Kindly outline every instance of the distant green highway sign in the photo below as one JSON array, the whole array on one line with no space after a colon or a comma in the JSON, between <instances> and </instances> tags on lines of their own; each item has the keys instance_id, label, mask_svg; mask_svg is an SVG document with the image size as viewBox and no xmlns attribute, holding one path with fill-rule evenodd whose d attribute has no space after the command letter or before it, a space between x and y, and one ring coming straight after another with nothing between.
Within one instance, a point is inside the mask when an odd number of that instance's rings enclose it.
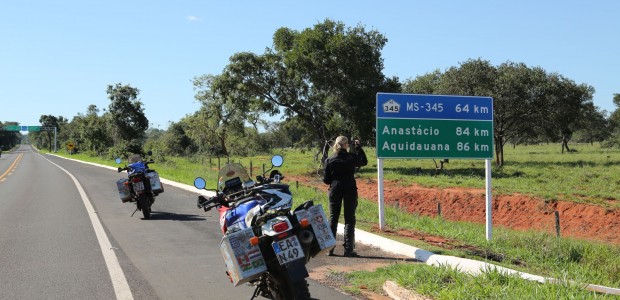
<instances>
[{"instance_id":1,"label":"distant green highway sign","mask_svg":"<svg viewBox=\"0 0 620 300\"><path fill-rule=\"evenodd\" d=\"M21 131L21 126L13 125L9 125L11 126L6 126L5 125L4 130L9 131Z\"/></svg>"},{"instance_id":2,"label":"distant green highway sign","mask_svg":"<svg viewBox=\"0 0 620 300\"><path fill-rule=\"evenodd\" d=\"M6 131L23 131L36 132L41 131L41 126L26 126L12 125L8 125L10 126L5 126L4 129Z\"/></svg>"}]
</instances>

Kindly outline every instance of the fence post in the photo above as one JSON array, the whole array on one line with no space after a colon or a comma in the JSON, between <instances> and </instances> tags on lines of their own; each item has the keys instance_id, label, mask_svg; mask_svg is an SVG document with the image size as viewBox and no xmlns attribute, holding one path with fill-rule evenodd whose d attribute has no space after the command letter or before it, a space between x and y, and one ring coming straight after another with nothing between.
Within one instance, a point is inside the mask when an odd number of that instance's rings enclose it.
<instances>
[{"instance_id":1,"label":"fence post","mask_svg":"<svg viewBox=\"0 0 620 300\"><path fill-rule=\"evenodd\" d=\"M559 212L557 210L554 212L555 220L556 234L559 239L560 236L560 221Z\"/></svg>"},{"instance_id":2,"label":"fence post","mask_svg":"<svg viewBox=\"0 0 620 300\"><path fill-rule=\"evenodd\" d=\"M296 181L296 189L298 190L299 183L300 182Z\"/></svg>"},{"instance_id":3,"label":"fence post","mask_svg":"<svg viewBox=\"0 0 620 300\"><path fill-rule=\"evenodd\" d=\"M250 163L250 177L253 177L252 162L251 160Z\"/></svg>"},{"instance_id":4,"label":"fence post","mask_svg":"<svg viewBox=\"0 0 620 300\"><path fill-rule=\"evenodd\" d=\"M442 213L441 208L441 203L439 202L437 202L437 211L438 217L441 217Z\"/></svg>"}]
</instances>

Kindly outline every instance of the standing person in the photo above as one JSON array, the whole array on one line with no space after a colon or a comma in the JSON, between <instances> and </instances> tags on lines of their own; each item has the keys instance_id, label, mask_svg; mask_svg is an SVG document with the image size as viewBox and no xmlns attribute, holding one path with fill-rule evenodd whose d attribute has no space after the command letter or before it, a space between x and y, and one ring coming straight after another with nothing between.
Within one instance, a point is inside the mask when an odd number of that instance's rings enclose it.
<instances>
[{"instance_id":1,"label":"standing person","mask_svg":"<svg viewBox=\"0 0 620 300\"><path fill-rule=\"evenodd\" d=\"M358 198L356 182L354 176L355 168L367 165L367 158L363 150L359 144L359 140L354 140L355 146L355 153L349 153L349 144L348 139L344 136L338 136L333 146L333 150L334 154L326 160L323 182L330 185L329 192L330 226L334 237L336 237L337 227L342 205L344 202L344 218L345 222L344 243L344 256L350 257L358 254L354 251L355 245L355 239L354 235L356 219L355 218L355 213L358 202ZM333 248L328 254L333 256Z\"/></svg>"}]
</instances>

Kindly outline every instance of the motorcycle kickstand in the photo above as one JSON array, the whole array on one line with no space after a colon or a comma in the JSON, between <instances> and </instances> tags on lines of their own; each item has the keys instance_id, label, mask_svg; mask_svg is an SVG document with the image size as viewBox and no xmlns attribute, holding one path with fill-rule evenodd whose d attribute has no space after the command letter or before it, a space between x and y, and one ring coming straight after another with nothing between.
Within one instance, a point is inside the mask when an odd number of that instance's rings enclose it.
<instances>
[{"instance_id":1,"label":"motorcycle kickstand","mask_svg":"<svg viewBox=\"0 0 620 300\"><path fill-rule=\"evenodd\" d=\"M137 207L136 209L131 215L132 218L135 213L136 211L137 213L138 209Z\"/></svg>"},{"instance_id":2,"label":"motorcycle kickstand","mask_svg":"<svg viewBox=\"0 0 620 300\"><path fill-rule=\"evenodd\" d=\"M260 292L259 291L260 287L261 286L257 285L255 290L251 298L249 299L252 300L259 296Z\"/></svg>"}]
</instances>

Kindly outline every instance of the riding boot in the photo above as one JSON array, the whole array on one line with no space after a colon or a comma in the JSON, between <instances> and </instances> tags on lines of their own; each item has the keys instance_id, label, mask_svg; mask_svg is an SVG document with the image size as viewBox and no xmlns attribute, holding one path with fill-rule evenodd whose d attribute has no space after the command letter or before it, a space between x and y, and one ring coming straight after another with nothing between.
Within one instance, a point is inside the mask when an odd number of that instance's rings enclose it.
<instances>
[{"instance_id":1,"label":"riding boot","mask_svg":"<svg viewBox=\"0 0 620 300\"><path fill-rule=\"evenodd\" d=\"M345 249L344 256L351 257L357 256L357 253L354 251L355 247L355 236L354 232L355 230L354 226L350 224L346 224L345 226L344 235L344 247Z\"/></svg>"}]
</instances>

